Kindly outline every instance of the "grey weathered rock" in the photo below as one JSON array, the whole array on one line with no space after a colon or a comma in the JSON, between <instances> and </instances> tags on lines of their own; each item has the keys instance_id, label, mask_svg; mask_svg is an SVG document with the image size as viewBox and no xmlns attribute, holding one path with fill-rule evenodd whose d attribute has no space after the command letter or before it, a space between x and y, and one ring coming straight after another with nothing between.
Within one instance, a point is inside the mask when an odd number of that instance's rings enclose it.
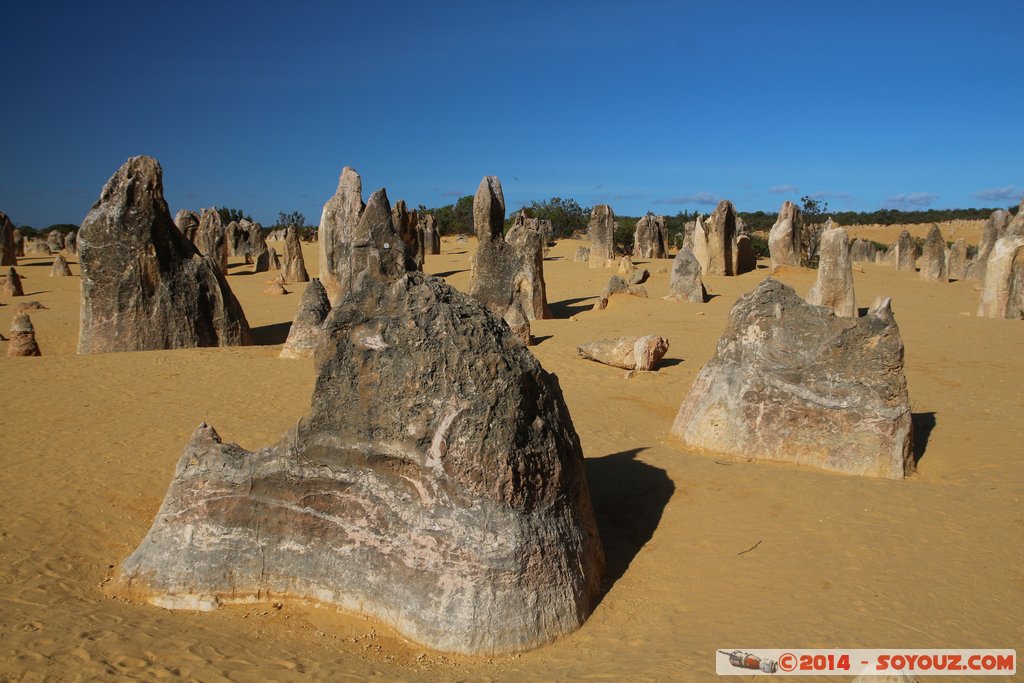
<instances>
[{"instance_id":1,"label":"grey weathered rock","mask_svg":"<svg viewBox=\"0 0 1024 683\"><path fill-rule=\"evenodd\" d=\"M727 200L721 200L715 210L704 224L707 236L708 253L708 262L706 270L702 267L703 275L723 275L730 276L735 275L733 252L737 235L735 210L731 202ZM695 233L695 246L697 237Z\"/></svg>"},{"instance_id":2,"label":"grey weathered rock","mask_svg":"<svg viewBox=\"0 0 1024 683\"><path fill-rule=\"evenodd\" d=\"M12 265L8 270L0 288L0 293L7 297L24 296L24 293L20 276Z\"/></svg>"},{"instance_id":3,"label":"grey weathered rock","mask_svg":"<svg viewBox=\"0 0 1024 683\"><path fill-rule=\"evenodd\" d=\"M590 247L580 247L577 248L574 258L574 262L588 262L590 255Z\"/></svg>"},{"instance_id":4,"label":"grey weathered rock","mask_svg":"<svg viewBox=\"0 0 1024 683\"><path fill-rule=\"evenodd\" d=\"M425 251L418 227L419 223L416 211L409 211L404 200L398 200L392 210L392 221L405 246L406 270L422 270L425 259Z\"/></svg>"},{"instance_id":5,"label":"grey weathered rock","mask_svg":"<svg viewBox=\"0 0 1024 683\"><path fill-rule=\"evenodd\" d=\"M1004 235L1012 217L1007 210L997 210L991 214L984 225L982 235L979 242L975 268L973 274L984 283L988 260L996 241Z\"/></svg>"},{"instance_id":6,"label":"grey weathered rock","mask_svg":"<svg viewBox=\"0 0 1024 683\"><path fill-rule=\"evenodd\" d=\"M634 269L628 276L626 279L628 284L633 285L641 284L647 281L651 273L646 269Z\"/></svg>"},{"instance_id":7,"label":"grey weathered rock","mask_svg":"<svg viewBox=\"0 0 1024 683\"><path fill-rule=\"evenodd\" d=\"M624 276L628 276L637 269L629 256L623 256L618 260L617 270L618 274Z\"/></svg>"},{"instance_id":8,"label":"grey weathered rock","mask_svg":"<svg viewBox=\"0 0 1024 683\"><path fill-rule=\"evenodd\" d=\"M520 340L524 345L529 346L532 340L530 323L519 301L514 301L508 308L504 315L503 320L514 336Z\"/></svg>"},{"instance_id":9,"label":"grey weathered rock","mask_svg":"<svg viewBox=\"0 0 1024 683\"><path fill-rule=\"evenodd\" d=\"M557 381L485 306L432 277L413 271L388 282L364 277L330 313L326 340L316 351L317 380L310 413L275 445L252 452L222 441L212 428L201 424L182 455L166 498L141 546L121 564L116 583L124 594L170 608L209 609L225 603L287 598L309 599L376 616L413 641L440 650L476 654L520 650L544 644L581 626L600 596L604 561L590 502L580 445Z\"/></svg>"},{"instance_id":10,"label":"grey weathered rock","mask_svg":"<svg viewBox=\"0 0 1024 683\"><path fill-rule=\"evenodd\" d=\"M77 231L73 230L65 236L64 249L69 255L77 255Z\"/></svg>"},{"instance_id":11,"label":"grey weathered rock","mask_svg":"<svg viewBox=\"0 0 1024 683\"><path fill-rule=\"evenodd\" d=\"M669 341L661 336L649 335L640 337L625 337L598 340L577 347L577 353L581 357L616 367L633 370L651 371L656 369L669 347Z\"/></svg>"},{"instance_id":12,"label":"grey weathered rock","mask_svg":"<svg viewBox=\"0 0 1024 683\"><path fill-rule=\"evenodd\" d=\"M756 270L757 266L757 256L753 249L749 236L745 235L738 235L735 240L734 251L734 274L739 275Z\"/></svg>"},{"instance_id":13,"label":"grey weathered rock","mask_svg":"<svg viewBox=\"0 0 1024 683\"><path fill-rule=\"evenodd\" d=\"M267 271L278 271L282 270L281 262L277 252L273 247L268 247L267 262L268 266Z\"/></svg>"},{"instance_id":14,"label":"grey weathered rock","mask_svg":"<svg viewBox=\"0 0 1024 683\"><path fill-rule=\"evenodd\" d=\"M13 238L15 257L25 257L25 238L16 227L13 231ZM0 234L0 244L7 238L4 235ZM15 264L10 264L2 263L1 265L17 265ZM0 255L0 261L4 258Z\"/></svg>"},{"instance_id":15,"label":"grey weathered rock","mask_svg":"<svg viewBox=\"0 0 1024 683\"><path fill-rule=\"evenodd\" d=\"M190 210L182 209L177 212L174 219L174 223L179 230L189 241L194 242L199 225L200 220L198 214Z\"/></svg>"},{"instance_id":16,"label":"grey weathered rock","mask_svg":"<svg viewBox=\"0 0 1024 683\"><path fill-rule=\"evenodd\" d=\"M291 293L285 288L283 283L279 282L275 282L263 292L266 294L273 295L286 295Z\"/></svg>"},{"instance_id":17,"label":"grey weathered rock","mask_svg":"<svg viewBox=\"0 0 1024 683\"><path fill-rule=\"evenodd\" d=\"M243 230L239 222L232 220L224 227L225 237L225 243L228 257L236 257L242 255L243 246L242 242L247 236L247 232Z\"/></svg>"},{"instance_id":18,"label":"grey weathered rock","mask_svg":"<svg viewBox=\"0 0 1024 683\"><path fill-rule=\"evenodd\" d=\"M665 216L659 216L648 214L639 219L636 225L634 236L634 245L633 254L638 258L667 258L668 250L668 233Z\"/></svg>"},{"instance_id":19,"label":"grey weathered rock","mask_svg":"<svg viewBox=\"0 0 1024 683\"><path fill-rule=\"evenodd\" d=\"M1017 210L1012 219L1007 226L1003 236L1020 237L1024 237L1024 198L1022 198Z\"/></svg>"},{"instance_id":20,"label":"grey weathered rock","mask_svg":"<svg viewBox=\"0 0 1024 683\"><path fill-rule=\"evenodd\" d=\"M300 300L297 312L289 330L289 334L280 354L280 358L297 358L312 357L317 347L325 338L325 322L331 310L331 304L319 279L313 277Z\"/></svg>"},{"instance_id":21,"label":"grey weathered rock","mask_svg":"<svg viewBox=\"0 0 1024 683\"><path fill-rule=\"evenodd\" d=\"M623 277L616 275L611 276L607 285L604 291L605 294L612 294L623 293L627 291L629 286L628 282Z\"/></svg>"},{"instance_id":22,"label":"grey weathered rock","mask_svg":"<svg viewBox=\"0 0 1024 683\"><path fill-rule=\"evenodd\" d=\"M858 262L874 262L876 250L873 244L869 240L859 238L854 240L850 246L850 261L855 263Z\"/></svg>"},{"instance_id":23,"label":"grey weathered rock","mask_svg":"<svg viewBox=\"0 0 1024 683\"><path fill-rule=\"evenodd\" d=\"M14 311L17 312L28 310L46 310L49 308L37 300L31 300L27 302L20 302L14 306Z\"/></svg>"},{"instance_id":24,"label":"grey weathered rock","mask_svg":"<svg viewBox=\"0 0 1024 683\"><path fill-rule=\"evenodd\" d=\"M246 221L244 225L247 235L245 241L246 245L245 250L246 262L252 264L254 273L266 272L270 270L270 252L263 234L263 227L257 222L250 222Z\"/></svg>"},{"instance_id":25,"label":"grey weathered rock","mask_svg":"<svg viewBox=\"0 0 1024 683\"><path fill-rule=\"evenodd\" d=\"M605 204L598 204L592 208L589 226L589 234L591 245L588 263L591 268L602 268L613 265L615 257L614 248L614 241L615 217L611 207Z\"/></svg>"},{"instance_id":26,"label":"grey weathered rock","mask_svg":"<svg viewBox=\"0 0 1024 683\"><path fill-rule=\"evenodd\" d=\"M919 277L924 280L939 282L948 282L949 280L945 254L946 250L945 242L937 225L933 225L924 243L921 256Z\"/></svg>"},{"instance_id":27,"label":"grey weathered rock","mask_svg":"<svg viewBox=\"0 0 1024 683\"><path fill-rule=\"evenodd\" d=\"M696 303L704 303L707 296L706 290L703 284L700 265L692 252L684 246L675 256L669 282L669 293L666 298Z\"/></svg>"},{"instance_id":28,"label":"grey weathered rock","mask_svg":"<svg viewBox=\"0 0 1024 683\"><path fill-rule=\"evenodd\" d=\"M916 247L909 232L904 229L899 236L895 246L895 265L897 270L902 271L916 271Z\"/></svg>"},{"instance_id":29,"label":"grey weathered rock","mask_svg":"<svg viewBox=\"0 0 1024 683\"><path fill-rule=\"evenodd\" d=\"M13 266L17 264L18 251L15 237L16 229L13 223L4 212L0 212L0 266Z\"/></svg>"},{"instance_id":30,"label":"grey weathered rock","mask_svg":"<svg viewBox=\"0 0 1024 683\"><path fill-rule=\"evenodd\" d=\"M56 253L62 251L64 248L64 235L58 230L51 230L47 235L46 241L51 253Z\"/></svg>"},{"instance_id":31,"label":"grey weathered rock","mask_svg":"<svg viewBox=\"0 0 1024 683\"><path fill-rule=\"evenodd\" d=\"M790 201L785 201L780 209L777 220L769 232L768 242L772 271L783 266L795 267L800 265L801 241L803 226L803 219L799 208Z\"/></svg>"},{"instance_id":32,"label":"grey weathered rock","mask_svg":"<svg viewBox=\"0 0 1024 683\"><path fill-rule=\"evenodd\" d=\"M202 210L198 225L193 242L200 254L210 256L222 274L226 275L228 271L228 249L226 229L218 212L215 208L208 208Z\"/></svg>"},{"instance_id":33,"label":"grey weathered rock","mask_svg":"<svg viewBox=\"0 0 1024 683\"><path fill-rule=\"evenodd\" d=\"M283 265L282 269L288 282L309 282L309 276L305 267L298 230L297 226L291 225L285 231Z\"/></svg>"},{"instance_id":34,"label":"grey weathered rock","mask_svg":"<svg viewBox=\"0 0 1024 683\"><path fill-rule=\"evenodd\" d=\"M72 274L67 262L62 255L58 254L53 263L49 275L52 277L64 277L71 276Z\"/></svg>"},{"instance_id":35,"label":"grey weathered rock","mask_svg":"<svg viewBox=\"0 0 1024 683\"><path fill-rule=\"evenodd\" d=\"M23 312L18 312L13 316L10 331L11 336L8 343L7 356L12 357L34 357L42 355L35 337L34 327L28 314Z\"/></svg>"},{"instance_id":36,"label":"grey weathered rock","mask_svg":"<svg viewBox=\"0 0 1024 683\"><path fill-rule=\"evenodd\" d=\"M903 346L897 325L888 306L861 318L841 317L802 301L791 288L769 277L752 293L742 296L731 311L728 326L719 341L715 356L700 372L678 413L670 433L695 449L747 458L786 461L852 474L900 478L913 471L911 413L903 367Z\"/></svg>"},{"instance_id":37,"label":"grey weathered rock","mask_svg":"<svg viewBox=\"0 0 1024 683\"><path fill-rule=\"evenodd\" d=\"M1012 319L1024 319L1024 236L1008 235L997 240L987 259L987 267L977 316L982 317Z\"/></svg>"},{"instance_id":38,"label":"grey weathered rock","mask_svg":"<svg viewBox=\"0 0 1024 683\"><path fill-rule=\"evenodd\" d=\"M393 223L390 203L383 188L371 195L370 203L363 205L361 179L354 169L345 166L340 176L336 193L325 203L320 225L319 249L321 282L332 305L337 305L368 269L395 274L406 271L405 242L393 239L398 233Z\"/></svg>"},{"instance_id":39,"label":"grey weathered rock","mask_svg":"<svg viewBox=\"0 0 1024 683\"><path fill-rule=\"evenodd\" d=\"M517 216L510 230L505 236L505 241L511 246L519 263L512 281L513 299L518 301L523 313L528 320L552 318L546 296L546 286L543 270L544 237L540 221L526 217L521 211Z\"/></svg>"},{"instance_id":40,"label":"grey weathered rock","mask_svg":"<svg viewBox=\"0 0 1024 683\"><path fill-rule=\"evenodd\" d=\"M847 233L845 229L835 225L829 218L821 236L819 263L816 281L808 294L807 301L812 304L829 308L837 315L847 317L857 317L857 312L852 270L849 254Z\"/></svg>"},{"instance_id":41,"label":"grey weathered rock","mask_svg":"<svg viewBox=\"0 0 1024 683\"><path fill-rule=\"evenodd\" d=\"M954 244L949 252L947 262L947 274L950 279L959 281L967 278L968 261L966 239L960 238Z\"/></svg>"},{"instance_id":42,"label":"grey weathered rock","mask_svg":"<svg viewBox=\"0 0 1024 683\"><path fill-rule=\"evenodd\" d=\"M474 226L479 245L471 260L471 268L469 294L481 302L498 318L503 318L513 300L515 282L520 269L519 257L514 247L503 238L505 205L502 188L498 177L486 176L481 181L474 198Z\"/></svg>"},{"instance_id":43,"label":"grey weathered rock","mask_svg":"<svg viewBox=\"0 0 1024 683\"><path fill-rule=\"evenodd\" d=\"M49 244L45 239L37 237L29 237L24 240L25 255L33 255L48 256L54 254Z\"/></svg>"},{"instance_id":44,"label":"grey weathered rock","mask_svg":"<svg viewBox=\"0 0 1024 683\"><path fill-rule=\"evenodd\" d=\"M109 180L79 230L78 240L82 290L81 320L78 352L87 353L237 345L250 343L249 327L243 312L214 259L200 254L174 225L162 193L162 169L154 159L142 156L129 159Z\"/></svg>"},{"instance_id":45,"label":"grey weathered rock","mask_svg":"<svg viewBox=\"0 0 1024 683\"><path fill-rule=\"evenodd\" d=\"M705 229L702 217L698 216L695 222L692 237L692 251L700 266L703 277L709 273L710 255L707 233Z\"/></svg>"},{"instance_id":46,"label":"grey weathered rock","mask_svg":"<svg viewBox=\"0 0 1024 683\"><path fill-rule=\"evenodd\" d=\"M439 229L437 222L433 214L425 213L419 216L419 220L422 231L424 246L424 253L432 255L437 255L441 254Z\"/></svg>"}]
</instances>

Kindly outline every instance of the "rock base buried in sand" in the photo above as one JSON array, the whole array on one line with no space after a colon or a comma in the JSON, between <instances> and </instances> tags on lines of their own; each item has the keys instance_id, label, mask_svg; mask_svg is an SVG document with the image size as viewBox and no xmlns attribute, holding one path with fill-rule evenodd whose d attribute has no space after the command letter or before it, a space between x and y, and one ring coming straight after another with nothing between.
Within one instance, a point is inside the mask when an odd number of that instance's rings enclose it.
<instances>
[{"instance_id":1,"label":"rock base buried in sand","mask_svg":"<svg viewBox=\"0 0 1024 683\"><path fill-rule=\"evenodd\" d=\"M326 292L319 279L313 278L300 299L298 310L289 330L288 336L280 355L283 358L295 358L312 357L316 348L324 338L324 324L331 308Z\"/></svg>"},{"instance_id":2,"label":"rock base buried in sand","mask_svg":"<svg viewBox=\"0 0 1024 683\"><path fill-rule=\"evenodd\" d=\"M71 272L67 262L63 257L64 256L58 254L52 265L50 273L50 277L66 277L71 276Z\"/></svg>"},{"instance_id":3,"label":"rock base buried in sand","mask_svg":"<svg viewBox=\"0 0 1024 683\"><path fill-rule=\"evenodd\" d=\"M651 371L656 369L670 346L668 340L660 336L651 335L640 337L625 337L599 340L577 347L578 356L608 365L625 369Z\"/></svg>"},{"instance_id":4,"label":"rock base buried in sand","mask_svg":"<svg viewBox=\"0 0 1024 683\"><path fill-rule=\"evenodd\" d=\"M9 297L24 296L24 293L20 277L13 266L8 269L6 276L0 282L0 294Z\"/></svg>"},{"instance_id":5,"label":"rock base buried in sand","mask_svg":"<svg viewBox=\"0 0 1024 683\"><path fill-rule=\"evenodd\" d=\"M700 450L746 458L792 462L850 474L900 478L914 470L910 405L903 368L903 343L887 300L883 300L871 314L858 318L839 317L826 308L808 305L789 287L769 277L752 293L742 296L731 311L728 326L719 341L716 353L700 372L678 412L671 433L687 445Z\"/></svg>"},{"instance_id":6,"label":"rock base buried in sand","mask_svg":"<svg viewBox=\"0 0 1024 683\"><path fill-rule=\"evenodd\" d=\"M141 545L120 567L116 591L166 607L211 608L223 603L295 597L374 615L414 641L439 650L467 653L508 652L541 645L578 628L594 608L601 590L604 559L591 506L581 448L558 382L483 304L420 271L395 277L369 271L327 319L325 340L316 350L317 379L309 414L276 444L253 452L222 442L213 428L201 424L182 455L161 508Z\"/></svg>"},{"instance_id":7,"label":"rock base buried in sand","mask_svg":"<svg viewBox=\"0 0 1024 683\"><path fill-rule=\"evenodd\" d=\"M10 332L11 336L8 344L7 357L32 357L42 355L36 341L34 327L27 313L19 312L12 318Z\"/></svg>"}]
</instances>

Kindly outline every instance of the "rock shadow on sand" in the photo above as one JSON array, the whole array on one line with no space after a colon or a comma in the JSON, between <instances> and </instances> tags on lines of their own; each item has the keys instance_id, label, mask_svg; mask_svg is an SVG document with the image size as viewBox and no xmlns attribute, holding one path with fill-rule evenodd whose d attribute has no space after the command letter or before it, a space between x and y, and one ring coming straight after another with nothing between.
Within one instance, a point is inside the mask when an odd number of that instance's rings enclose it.
<instances>
[{"instance_id":1,"label":"rock shadow on sand","mask_svg":"<svg viewBox=\"0 0 1024 683\"><path fill-rule=\"evenodd\" d=\"M916 466L924 456L930 436L937 423L935 412L911 413L914 442L913 445L913 457Z\"/></svg>"},{"instance_id":2,"label":"rock shadow on sand","mask_svg":"<svg viewBox=\"0 0 1024 683\"><path fill-rule=\"evenodd\" d=\"M552 314L555 319L566 319L575 314L592 309L593 304L581 305L575 305L581 302L593 302L597 300L598 296L589 296L566 299L561 301L549 303L549 308Z\"/></svg>"},{"instance_id":3,"label":"rock shadow on sand","mask_svg":"<svg viewBox=\"0 0 1024 683\"><path fill-rule=\"evenodd\" d=\"M257 327L253 327L250 331L254 345L261 346L284 344L287 338L292 322L286 322L278 323Z\"/></svg>"},{"instance_id":4,"label":"rock shadow on sand","mask_svg":"<svg viewBox=\"0 0 1024 683\"><path fill-rule=\"evenodd\" d=\"M639 447L596 458L586 458L585 463L593 507L605 553L607 568L605 592L625 573L633 559L651 538L660 521L664 510L675 490L675 485L664 470L639 461L635 457L647 447Z\"/></svg>"}]
</instances>

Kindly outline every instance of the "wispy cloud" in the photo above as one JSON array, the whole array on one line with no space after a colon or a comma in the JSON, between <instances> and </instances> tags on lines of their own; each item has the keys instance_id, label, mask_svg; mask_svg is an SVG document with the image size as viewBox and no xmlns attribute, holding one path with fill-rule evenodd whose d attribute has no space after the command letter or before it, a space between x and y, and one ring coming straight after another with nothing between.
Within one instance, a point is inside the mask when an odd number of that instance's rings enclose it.
<instances>
[{"instance_id":1,"label":"wispy cloud","mask_svg":"<svg viewBox=\"0 0 1024 683\"><path fill-rule=\"evenodd\" d=\"M1008 185L1003 187L986 189L973 193L973 197L980 199L987 200L1016 201L1020 199L1024 194L1024 188L1019 188L1012 185Z\"/></svg>"},{"instance_id":2,"label":"wispy cloud","mask_svg":"<svg viewBox=\"0 0 1024 683\"><path fill-rule=\"evenodd\" d=\"M605 193L603 194L595 195L593 199L594 203L607 203L611 201L629 201L646 199L649 195L646 193Z\"/></svg>"},{"instance_id":3,"label":"wispy cloud","mask_svg":"<svg viewBox=\"0 0 1024 683\"><path fill-rule=\"evenodd\" d=\"M791 184L783 184L769 188L769 192L779 194L791 193L795 193L799 192L799 187L795 185Z\"/></svg>"},{"instance_id":4,"label":"wispy cloud","mask_svg":"<svg viewBox=\"0 0 1024 683\"><path fill-rule=\"evenodd\" d=\"M809 195L812 199L825 200L843 200L847 201L854 198L849 193L820 191Z\"/></svg>"},{"instance_id":5,"label":"wispy cloud","mask_svg":"<svg viewBox=\"0 0 1024 683\"><path fill-rule=\"evenodd\" d=\"M885 199L883 206L892 208L903 207L924 207L930 205L938 198L937 194L926 192L912 192L914 193L899 194L891 196Z\"/></svg>"},{"instance_id":6,"label":"wispy cloud","mask_svg":"<svg viewBox=\"0 0 1024 683\"><path fill-rule=\"evenodd\" d=\"M720 198L708 192L699 192L692 194L655 200L655 204L691 204L714 205L720 201Z\"/></svg>"},{"instance_id":7,"label":"wispy cloud","mask_svg":"<svg viewBox=\"0 0 1024 683\"><path fill-rule=\"evenodd\" d=\"M440 192L440 196L445 197L461 197L467 194L460 190L452 189L454 190L448 190L441 193Z\"/></svg>"}]
</instances>

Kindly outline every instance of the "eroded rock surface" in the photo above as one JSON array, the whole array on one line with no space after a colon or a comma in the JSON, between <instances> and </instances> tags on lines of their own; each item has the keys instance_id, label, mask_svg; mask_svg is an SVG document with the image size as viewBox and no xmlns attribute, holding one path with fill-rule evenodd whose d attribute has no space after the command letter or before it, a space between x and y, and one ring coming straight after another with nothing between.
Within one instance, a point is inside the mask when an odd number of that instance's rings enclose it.
<instances>
[{"instance_id":1,"label":"eroded rock surface","mask_svg":"<svg viewBox=\"0 0 1024 683\"><path fill-rule=\"evenodd\" d=\"M296 315L291 325L287 339L280 354L281 358L293 358L312 357L316 348L325 337L325 322L331 309L331 304L319 279L313 277L300 300Z\"/></svg>"},{"instance_id":2,"label":"eroded rock surface","mask_svg":"<svg viewBox=\"0 0 1024 683\"><path fill-rule=\"evenodd\" d=\"M0 212L0 266L12 266L17 265L18 247L16 243L16 229L13 223L5 213ZM20 255L24 255L23 251Z\"/></svg>"},{"instance_id":3,"label":"eroded rock surface","mask_svg":"<svg viewBox=\"0 0 1024 683\"><path fill-rule=\"evenodd\" d=\"M897 270L904 271L916 271L916 247L910 234L907 230L903 230L898 237L895 247L895 265Z\"/></svg>"},{"instance_id":4,"label":"eroded rock surface","mask_svg":"<svg viewBox=\"0 0 1024 683\"><path fill-rule=\"evenodd\" d=\"M308 282L310 278L305 266L298 229L295 225L289 225L285 232L283 264L282 269L288 282Z\"/></svg>"},{"instance_id":5,"label":"eroded rock surface","mask_svg":"<svg viewBox=\"0 0 1024 683\"><path fill-rule=\"evenodd\" d=\"M742 296L731 311L728 326L719 341L715 355L702 369L678 411L671 433L690 447L709 452L731 454L738 457L792 462L850 474L900 478L914 470L910 405L903 368L903 344L888 301L868 315L857 319L837 316L827 309L805 303L791 288L769 277L752 293Z\"/></svg>"},{"instance_id":6,"label":"eroded rock surface","mask_svg":"<svg viewBox=\"0 0 1024 683\"><path fill-rule=\"evenodd\" d=\"M20 276L12 265L8 270L2 281L0 281L0 293L7 297L25 296Z\"/></svg>"},{"instance_id":7,"label":"eroded rock surface","mask_svg":"<svg viewBox=\"0 0 1024 683\"><path fill-rule=\"evenodd\" d=\"M937 225L933 225L924 243L921 256L919 277L923 280L937 282L948 282L949 278L946 261L946 249L945 242Z\"/></svg>"},{"instance_id":8,"label":"eroded rock surface","mask_svg":"<svg viewBox=\"0 0 1024 683\"><path fill-rule=\"evenodd\" d=\"M656 370L669 347L668 339L655 335L638 337L625 337L598 340L577 347L577 353L581 357L608 365L625 369L649 371Z\"/></svg>"},{"instance_id":9,"label":"eroded rock surface","mask_svg":"<svg viewBox=\"0 0 1024 683\"><path fill-rule=\"evenodd\" d=\"M977 313L979 317L1018 319L1024 318L1024 236L1015 236L1009 235L998 239L989 254L979 309Z\"/></svg>"},{"instance_id":10,"label":"eroded rock surface","mask_svg":"<svg viewBox=\"0 0 1024 683\"><path fill-rule=\"evenodd\" d=\"M591 244L588 260L589 266L593 268L603 268L613 265L615 257L614 246L615 217L611 207L605 204L598 204L592 208L589 226L589 236Z\"/></svg>"},{"instance_id":11,"label":"eroded rock surface","mask_svg":"<svg viewBox=\"0 0 1024 683\"><path fill-rule=\"evenodd\" d=\"M666 217L648 214L638 220L634 234L634 256L647 259L656 258L667 258L668 252L668 231L666 223Z\"/></svg>"},{"instance_id":12,"label":"eroded rock surface","mask_svg":"<svg viewBox=\"0 0 1024 683\"><path fill-rule=\"evenodd\" d=\"M10 331L10 337L7 350L7 357L34 357L42 355L35 337L34 327L28 314L23 312L17 312L12 319Z\"/></svg>"},{"instance_id":13,"label":"eroded rock surface","mask_svg":"<svg viewBox=\"0 0 1024 683\"><path fill-rule=\"evenodd\" d=\"M175 226L162 193L162 169L154 159L142 156L129 159L109 180L81 226L78 237L79 258L82 281L81 318L78 353L89 353L250 344L249 326L214 257L202 256Z\"/></svg>"},{"instance_id":14,"label":"eroded rock surface","mask_svg":"<svg viewBox=\"0 0 1024 683\"><path fill-rule=\"evenodd\" d=\"M674 258L669 284L669 294L667 298L696 303L705 303L707 293L703 283L700 265L691 251L683 246Z\"/></svg>"},{"instance_id":15,"label":"eroded rock surface","mask_svg":"<svg viewBox=\"0 0 1024 683\"><path fill-rule=\"evenodd\" d=\"M67 277L72 275L67 262L59 253L53 262L49 276L54 277Z\"/></svg>"},{"instance_id":16,"label":"eroded rock surface","mask_svg":"<svg viewBox=\"0 0 1024 683\"><path fill-rule=\"evenodd\" d=\"M801 243L803 224L802 215L799 208L790 201L785 201L780 210L777 220L769 232L768 243L772 270L784 266L796 267L800 265Z\"/></svg>"},{"instance_id":17,"label":"eroded rock surface","mask_svg":"<svg viewBox=\"0 0 1024 683\"><path fill-rule=\"evenodd\" d=\"M833 224L830 218L822 233L817 278L808 295L807 300L811 304L830 308L837 315L848 317L856 317L857 313L854 285L846 229Z\"/></svg>"}]
</instances>

